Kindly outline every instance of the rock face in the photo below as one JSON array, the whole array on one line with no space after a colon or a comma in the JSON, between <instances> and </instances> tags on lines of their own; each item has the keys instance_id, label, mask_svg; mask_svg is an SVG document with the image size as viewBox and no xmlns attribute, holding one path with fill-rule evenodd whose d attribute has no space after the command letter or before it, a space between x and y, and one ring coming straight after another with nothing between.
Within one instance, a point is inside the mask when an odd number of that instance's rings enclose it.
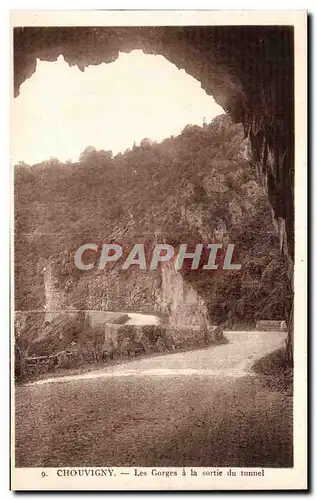
<instances>
[{"instance_id":1,"label":"rock face","mask_svg":"<svg viewBox=\"0 0 317 500\"><path fill-rule=\"evenodd\" d=\"M185 281L181 273L175 270L173 261L168 261L162 267L162 278L161 291L158 299L161 311L168 316L168 324L173 328L186 328L194 327L203 329L211 326L209 320L208 310L204 301L198 294L191 284Z\"/></svg>"},{"instance_id":2,"label":"rock face","mask_svg":"<svg viewBox=\"0 0 317 500\"><path fill-rule=\"evenodd\" d=\"M44 294L45 298L44 308L45 312L45 321L51 321L54 317L54 312L59 311L65 308L65 295L63 290L58 290L56 286L58 282L55 278L53 268L52 270L52 266L49 262L43 269Z\"/></svg>"}]
</instances>

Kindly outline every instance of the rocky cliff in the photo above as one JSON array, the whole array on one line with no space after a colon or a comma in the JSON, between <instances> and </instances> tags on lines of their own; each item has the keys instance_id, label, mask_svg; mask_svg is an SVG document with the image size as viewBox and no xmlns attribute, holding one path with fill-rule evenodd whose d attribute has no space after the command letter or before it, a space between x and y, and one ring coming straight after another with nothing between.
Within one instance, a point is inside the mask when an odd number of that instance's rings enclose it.
<instances>
[{"instance_id":1,"label":"rocky cliff","mask_svg":"<svg viewBox=\"0 0 317 500\"><path fill-rule=\"evenodd\" d=\"M253 325L265 315L277 319L285 318L284 303L287 295L286 274L280 262L278 237L272 226L270 211L263 188L257 181L257 166L251 158L249 142L245 140L242 126L233 123L228 115L221 115L204 127L187 126L179 137L166 139L160 144L148 142L114 157L93 151L79 163L67 164L47 162L32 166L18 166L16 173L16 269L16 309L31 310L70 310L131 312L164 315L170 328L197 328L203 331L211 325L225 322L231 316L234 322ZM191 246L214 243L235 243L234 259L242 266L241 271L203 270L206 254L197 270L192 270L187 265L177 272L172 261L161 264L156 270L140 269L135 265L123 270L121 265L134 243L143 244L148 257L156 243L169 243L176 249L183 243ZM74 255L79 246L88 242L96 244L99 249L90 256L93 267L90 271L79 270L74 264ZM102 244L114 242L123 246L124 254L120 260L98 270ZM35 340L41 335L38 321L34 321L34 332L27 334ZM219 252L219 265L225 255Z\"/></svg>"}]
</instances>

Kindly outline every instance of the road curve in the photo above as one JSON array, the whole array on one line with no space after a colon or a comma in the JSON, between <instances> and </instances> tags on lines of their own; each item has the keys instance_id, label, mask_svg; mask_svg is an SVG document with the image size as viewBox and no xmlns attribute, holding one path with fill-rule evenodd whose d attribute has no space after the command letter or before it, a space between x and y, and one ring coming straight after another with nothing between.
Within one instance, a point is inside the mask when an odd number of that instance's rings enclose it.
<instances>
[{"instance_id":1,"label":"road curve","mask_svg":"<svg viewBox=\"0 0 317 500\"><path fill-rule=\"evenodd\" d=\"M252 372L251 366L260 357L284 345L285 332L226 332L227 344L181 353L176 353L132 361L127 363L77 375L41 380L16 389L16 467L101 466L231 466L292 467L292 399L284 394L268 391L259 377Z\"/></svg>"}]
</instances>

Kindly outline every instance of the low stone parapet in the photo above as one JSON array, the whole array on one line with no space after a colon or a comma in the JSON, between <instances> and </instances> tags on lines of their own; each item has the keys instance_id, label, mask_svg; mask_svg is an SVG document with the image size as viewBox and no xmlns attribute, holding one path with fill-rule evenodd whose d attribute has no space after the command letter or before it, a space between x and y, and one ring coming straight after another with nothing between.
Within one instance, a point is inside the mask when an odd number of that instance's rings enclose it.
<instances>
[{"instance_id":1,"label":"low stone parapet","mask_svg":"<svg viewBox=\"0 0 317 500\"><path fill-rule=\"evenodd\" d=\"M287 331L287 329L285 321L279 320L261 320L256 323L256 328L257 330L268 331Z\"/></svg>"},{"instance_id":2,"label":"low stone parapet","mask_svg":"<svg viewBox=\"0 0 317 500\"><path fill-rule=\"evenodd\" d=\"M172 338L169 334L166 327L159 325L129 325L109 324L111 323L105 325L105 339L103 347L103 358L107 357L112 358L118 355L126 357L133 357L138 354L148 354L154 352L159 352L173 350L174 343Z\"/></svg>"},{"instance_id":3,"label":"low stone parapet","mask_svg":"<svg viewBox=\"0 0 317 500\"><path fill-rule=\"evenodd\" d=\"M194 326L190 327L182 326L176 327L168 327L169 335L173 338L176 349L181 348L190 348L201 347L215 343L220 342L223 338L223 331L221 327L215 326L211 326L204 329Z\"/></svg>"}]
</instances>

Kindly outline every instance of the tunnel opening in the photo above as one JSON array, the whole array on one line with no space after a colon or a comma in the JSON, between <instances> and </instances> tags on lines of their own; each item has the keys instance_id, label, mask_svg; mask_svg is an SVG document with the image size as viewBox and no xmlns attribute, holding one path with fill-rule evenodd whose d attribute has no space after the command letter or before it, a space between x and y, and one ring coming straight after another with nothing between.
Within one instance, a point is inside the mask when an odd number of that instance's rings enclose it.
<instances>
[{"instance_id":1,"label":"tunnel opening","mask_svg":"<svg viewBox=\"0 0 317 500\"><path fill-rule=\"evenodd\" d=\"M134 50L129 53L120 53L114 62L95 66L89 66L82 73L77 66L70 67L61 55L55 63L36 60L36 72L22 84L21 91L13 103L13 126L18 129L19 124L28 124L21 134L14 134L12 149L14 153L13 163L24 162L31 165L53 157L61 161L77 161L81 153L89 146L97 150L109 150L114 156L140 144L143 140L158 143L169 137L179 135L186 126L207 124L225 111L201 87L199 82L183 70L179 69L162 56L146 54L141 50Z\"/></svg>"},{"instance_id":2,"label":"tunnel opening","mask_svg":"<svg viewBox=\"0 0 317 500\"><path fill-rule=\"evenodd\" d=\"M54 61L62 54L70 66L77 65L83 72L87 66L115 61L120 53L140 49L149 54L159 54L200 81L202 87L235 121L243 124L245 136L250 139L253 154L260 165L260 175L267 190L268 196L279 231L282 252L291 289L293 278L294 248L294 31L292 26L234 26L170 27L102 28L98 27L66 28L14 28L14 68L15 96L19 94L20 85L36 71L36 59ZM289 315L289 332L290 358L292 354L292 311Z\"/></svg>"}]
</instances>

